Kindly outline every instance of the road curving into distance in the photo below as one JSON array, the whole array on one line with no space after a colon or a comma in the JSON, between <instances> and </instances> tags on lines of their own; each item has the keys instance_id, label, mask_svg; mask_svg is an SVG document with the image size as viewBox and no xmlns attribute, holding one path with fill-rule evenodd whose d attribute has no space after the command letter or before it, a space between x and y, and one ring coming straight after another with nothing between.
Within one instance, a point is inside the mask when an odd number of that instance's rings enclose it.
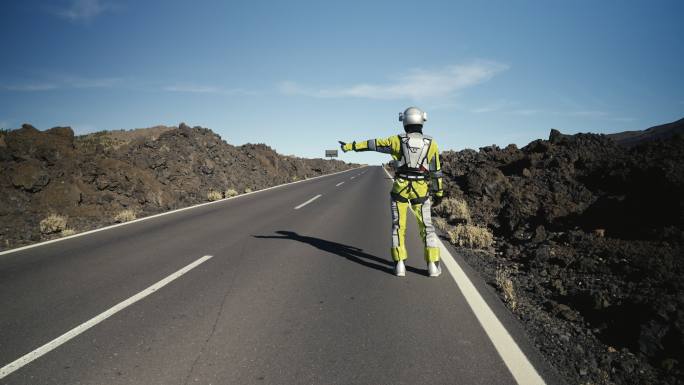
<instances>
[{"instance_id":1,"label":"road curving into distance","mask_svg":"<svg viewBox=\"0 0 684 385\"><path fill-rule=\"evenodd\" d=\"M409 255L406 278L395 278L389 253L390 235L389 178L381 167L366 167L284 186L63 240L0 254L0 384L362 384L505 384L562 383L490 288L446 245L445 273L438 279L427 278L420 242L411 219L407 235Z\"/></svg>"}]
</instances>

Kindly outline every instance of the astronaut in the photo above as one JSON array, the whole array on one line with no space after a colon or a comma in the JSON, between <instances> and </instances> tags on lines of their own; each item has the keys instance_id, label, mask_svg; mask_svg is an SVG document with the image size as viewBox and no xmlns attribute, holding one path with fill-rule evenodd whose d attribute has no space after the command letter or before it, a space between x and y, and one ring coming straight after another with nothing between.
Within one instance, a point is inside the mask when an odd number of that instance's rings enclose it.
<instances>
[{"instance_id":1,"label":"astronaut","mask_svg":"<svg viewBox=\"0 0 684 385\"><path fill-rule=\"evenodd\" d=\"M424 257L428 267L429 277L438 277L441 273L438 239L431 220L431 207L433 203L439 204L443 196L442 177L438 148L434 139L422 133L423 124L427 119L427 114L418 108L409 106L403 113L399 113L399 121L403 122L404 133L386 138L371 139L366 141L347 143L339 141L342 151L374 151L390 154L396 167L393 186L390 195L392 219L392 240L391 255L395 263L395 276L404 277L406 270L404 260L408 259L405 244L406 221L407 211L409 206L417 220L424 246Z\"/></svg>"}]
</instances>

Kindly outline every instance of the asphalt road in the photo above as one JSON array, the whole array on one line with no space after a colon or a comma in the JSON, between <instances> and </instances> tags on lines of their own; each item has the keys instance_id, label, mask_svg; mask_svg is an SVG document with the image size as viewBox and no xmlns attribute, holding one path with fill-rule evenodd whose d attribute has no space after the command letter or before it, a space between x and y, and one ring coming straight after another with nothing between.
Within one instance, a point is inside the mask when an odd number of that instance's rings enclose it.
<instances>
[{"instance_id":1,"label":"asphalt road","mask_svg":"<svg viewBox=\"0 0 684 385\"><path fill-rule=\"evenodd\" d=\"M448 271L436 279L427 277L420 243L413 220L406 236L409 253L406 278L394 277L389 253L391 220L388 199L390 182L381 167L367 167L215 203L49 244L0 255L0 368L9 364L207 255L212 257L143 298L0 379L1 384L467 384L513 384L517 382ZM463 266L478 291L547 384L559 382L553 372L535 350L517 322L477 275ZM464 265L453 249L454 260ZM319 195L303 207L295 208Z\"/></svg>"}]
</instances>

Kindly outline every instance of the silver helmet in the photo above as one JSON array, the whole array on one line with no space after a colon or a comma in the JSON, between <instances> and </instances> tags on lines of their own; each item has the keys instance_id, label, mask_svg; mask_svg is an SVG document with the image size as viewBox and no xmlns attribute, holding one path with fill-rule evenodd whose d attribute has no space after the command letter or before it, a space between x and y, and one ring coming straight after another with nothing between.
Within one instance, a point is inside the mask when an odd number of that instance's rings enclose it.
<instances>
[{"instance_id":1,"label":"silver helmet","mask_svg":"<svg viewBox=\"0 0 684 385\"><path fill-rule=\"evenodd\" d=\"M405 127L409 125L423 125L426 120L427 122L427 114L423 111L416 107L408 107L403 113L399 112L399 121L403 121L403 126Z\"/></svg>"}]
</instances>

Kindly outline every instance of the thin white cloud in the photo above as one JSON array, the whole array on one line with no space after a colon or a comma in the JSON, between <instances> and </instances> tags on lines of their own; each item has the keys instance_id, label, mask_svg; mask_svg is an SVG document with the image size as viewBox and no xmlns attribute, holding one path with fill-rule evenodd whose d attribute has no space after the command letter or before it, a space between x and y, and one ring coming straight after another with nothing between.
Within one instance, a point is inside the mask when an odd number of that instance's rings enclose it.
<instances>
[{"instance_id":1,"label":"thin white cloud","mask_svg":"<svg viewBox=\"0 0 684 385\"><path fill-rule=\"evenodd\" d=\"M240 88L230 89L218 86L211 85L191 84L175 84L162 87L162 90L170 92L195 93L204 94L212 94L235 95L237 94L250 95L255 93Z\"/></svg>"},{"instance_id":2,"label":"thin white cloud","mask_svg":"<svg viewBox=\"0 0 684 385\"><path fill-rule=\"evenodd\" d=\"M450 96L461 90L489 80L497 74L508 69L507 65L491 61L477 61L467 64L454 65L435 70L416 69L399 76L384 84L374 84L362 83L346 86L327 88L318 88L304 86L296 82L288 81L282 82L279 86L280 92L290 95L303 95L321 98L346 98L344 97L375 99L408 99L419 100L429 98Z\"/></svg>"},{"instance_id":3,"label":"thin white cloud","mask_svg":"<svg viewBox=\"0 0 684 385\"><path fill-rule=\"evenodd\" d=\"M35 81L23 83L0 84L0 90L23 92L30 92L47 91L59 89L76 88L109 88L114 87L121 82L121 78L88 78L69 76L60 76L44 82L35 82Z\"/></svg>"},{"instance_id":4,"label":"thin white cloud","mask_svg":"<svg viewBox=\"0 0 684 385\"><path fill-rule=\"evenodd\" d=\"M69 7L58 9L54 12L58 16L73 22L89 22L104 13L111 11L116 10L117 6L111 3L100 0L71 0Z\"/></svg>"},{"instance_id":5,"label":"thin white cloud","mask_svg":"<svg viewBox=\"0 0 684 385\"><path fill-rule=\"evenodd\" d=\"M27 81L24 83L0 83L0 91L29 92L34 92L67 89L78 89L135 87L130 80L116 77L109 77L89 78L64 74L51 74L46 77L47 81ZM163 86L158 85L154 86L149 85L139 86L136 88L151 90L160 90L170 92L202 94L235 95L256 95L257 92L239 88L227 88L220 86L190 83L176 83Z\"/></svg>"},{"instance_id":6,"label":"thin white cloud","mask_svg":"<svg viewBox=\"0 0 684 385\"><path fill-rule=\"evenodd\" d=\"M0 89L8 91L30 92L35 91L44 91L57 89L59 87L55 84L47 83L28 83L24 84L14 84L0 85Z\"/></svg>"}]
</instances>

